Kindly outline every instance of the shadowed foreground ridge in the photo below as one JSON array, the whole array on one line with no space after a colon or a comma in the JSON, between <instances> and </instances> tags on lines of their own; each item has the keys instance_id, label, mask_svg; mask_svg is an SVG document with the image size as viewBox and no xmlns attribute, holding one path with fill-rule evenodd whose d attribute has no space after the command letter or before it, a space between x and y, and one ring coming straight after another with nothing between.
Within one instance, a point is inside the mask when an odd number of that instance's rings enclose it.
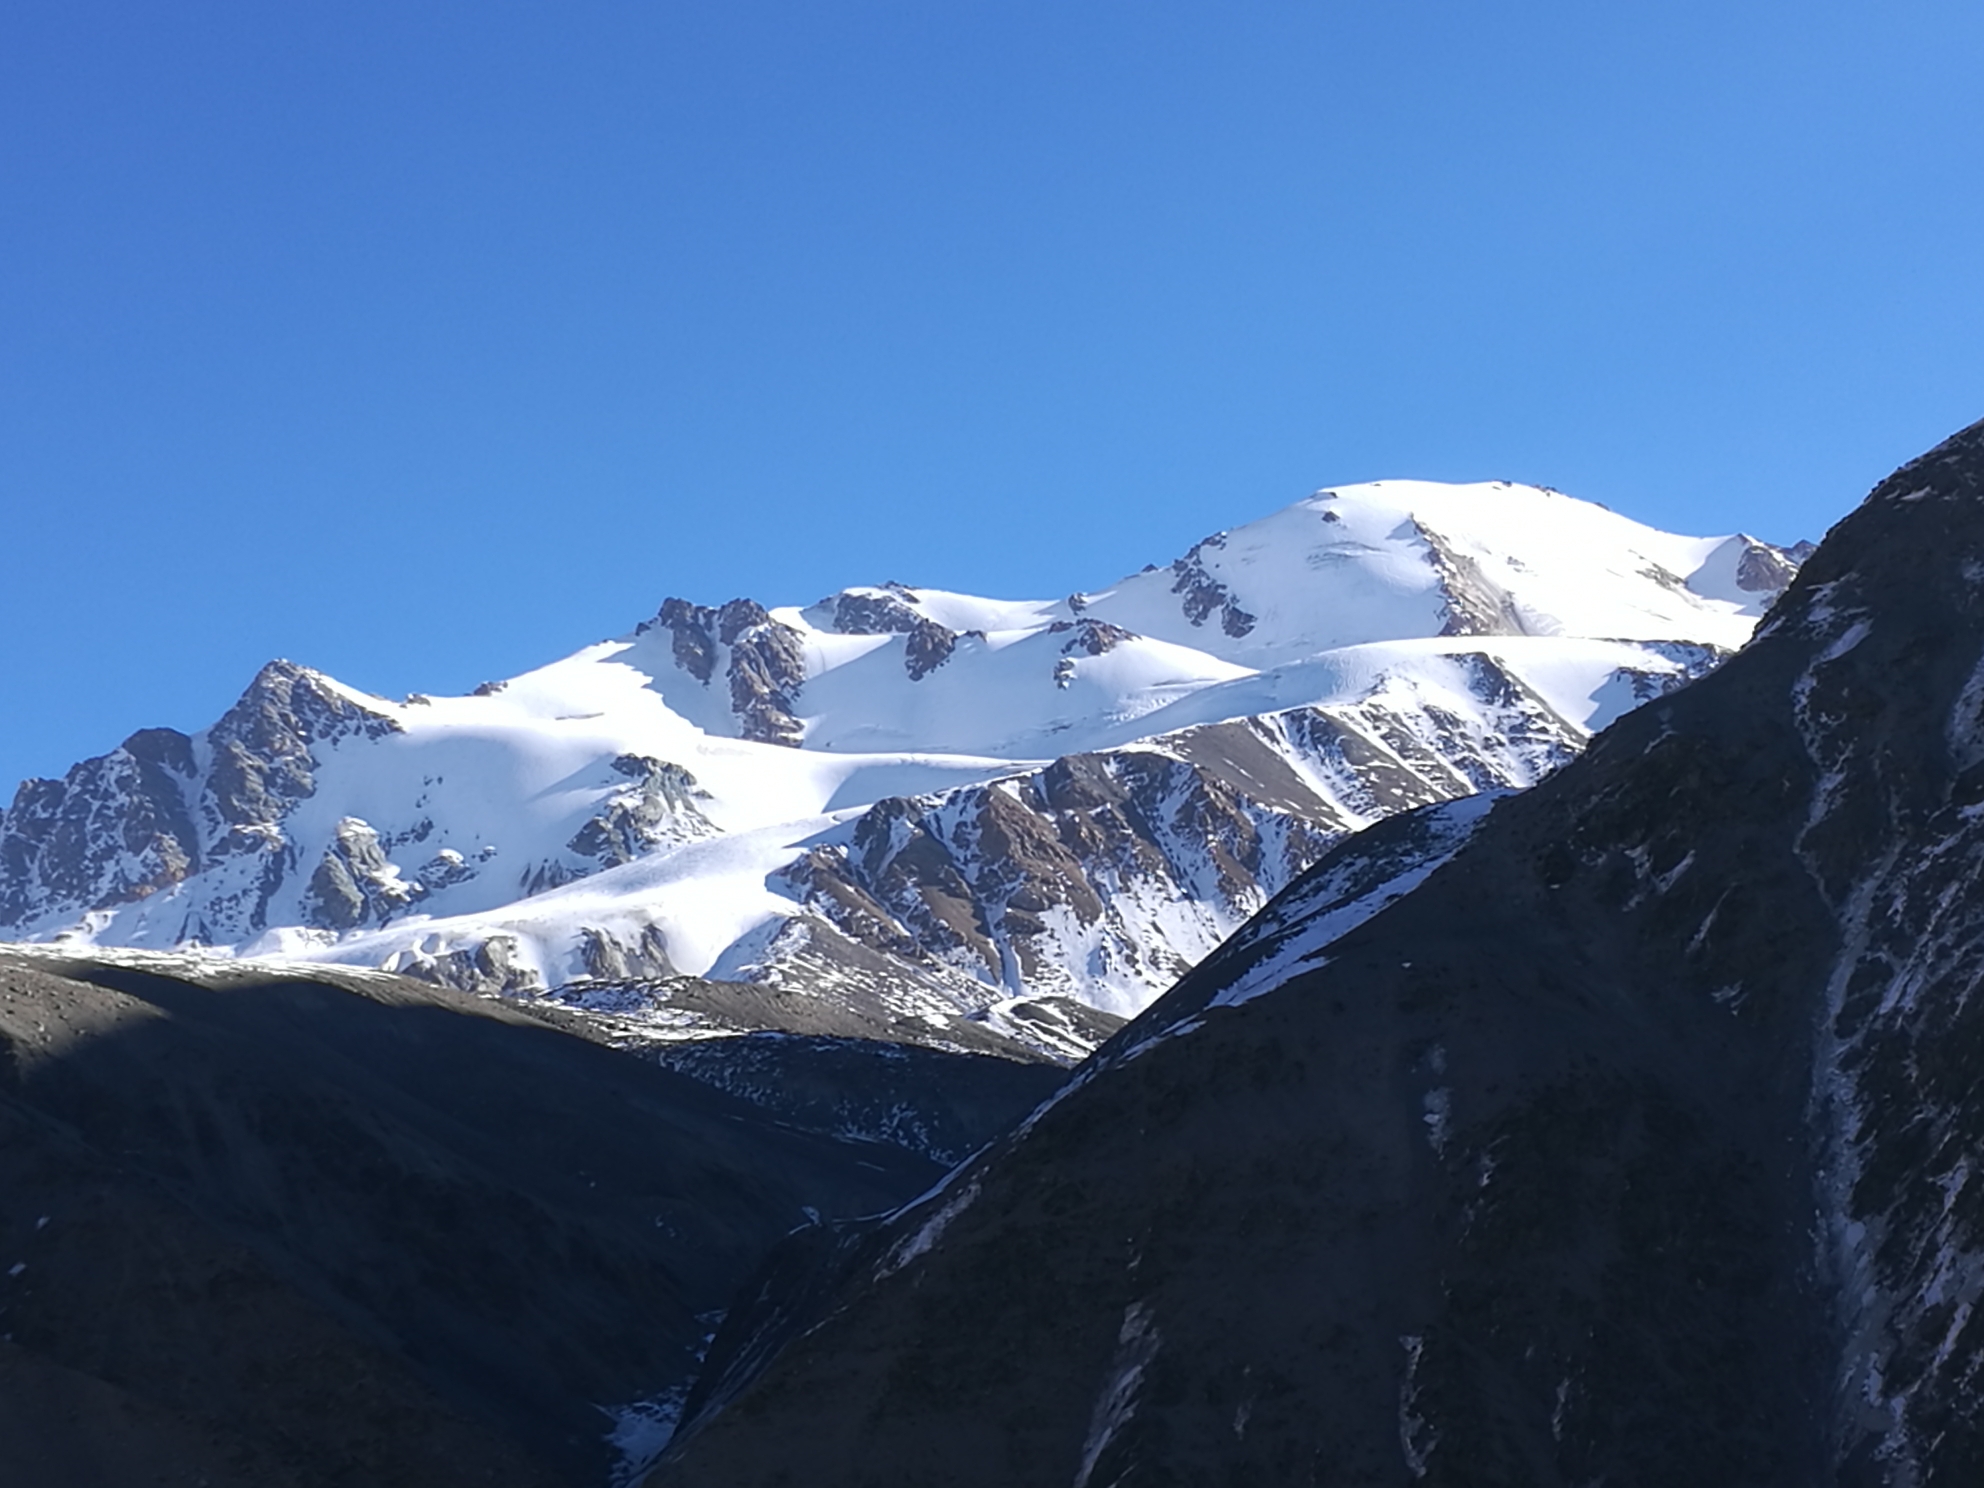
<instances>
[{"instance_id":1,"label":"shadowed foreground ridge","mask_svg":"<svg viewBox=\"0 0 1984 1488\"><path fill-rule=\"evenodd\" d=\"M1059 1101L953 1175L942 1192L881 1228L845 1232L820 1271L735 1314L750 1336L719 1338L701 1404L652 1487L1251 1484L1966 1485L1984 1482L1984 1329L1971 1310L1984 1282L1984 1201L1970 1171L1984 1135L1984 882L1984 424L1902 468L1828 537L1750 647L1716 673L1623 719L1561 773L1470 823L1441 806L1350 839L1093 1058Z\"/></svg>"},{"instance_id":2,"label":"shadowed foreground ridge","mask_svg":"<svg viewBox=\"0 0 1984 1488\"><path fill-rule=\"evenodd\" d=\"M135 956L118 965L0 947L0 1481L12 1488L101 1488L112 1484L266 1488L606 1487L613 1461L604 1406L623 1406L685 1387L711 1321L771 1245L809 1216L869 1213L915 1196L941 1171L913 1142L847 1135L863 1112L833 1105L842 1066L900 1064L894 1098L914 1114L924 1080L955 1076L969 1098L930 1101L923 1118L937 1136L971 1146L1051 1089L1055 1070L947 1056L964 1071L925 1069L948 1057L816 1040L781 1055L787 1083L807 1091L811 1109L783 1109L770 1091L712 1088L729 1070L712 1044L696 1079L558 1031L508 1007L382 973L285 976L263 967Z\"/></svg>"}]
</instances>

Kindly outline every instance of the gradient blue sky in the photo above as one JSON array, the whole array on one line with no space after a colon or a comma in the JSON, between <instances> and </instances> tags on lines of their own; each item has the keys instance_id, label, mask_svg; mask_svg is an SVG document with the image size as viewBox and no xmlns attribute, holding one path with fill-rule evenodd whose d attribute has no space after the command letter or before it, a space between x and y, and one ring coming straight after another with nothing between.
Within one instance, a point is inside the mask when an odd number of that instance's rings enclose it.
<instances>
[{"instance_id":1,"label":"gradient blue sky","mask_svg":"<svg viewBox=\"0 0 1984 1488\"><path fill-rule=\"evenodd\" d=\"M1651 5L1434 0L1366 4L1056 0L569 1L23 0L0 11L0 796L23 774L55 774L144 724L207 725L268 657L283 654L382 693L459 691L632 627L667 595L789 603L882 578L1013 596L1090 588L1327 484L1387 476L1542 481L1671 529L1815 538L1894 465L1984 412L1984 7L1952 0Z\"/></svg>"}]
</instances>

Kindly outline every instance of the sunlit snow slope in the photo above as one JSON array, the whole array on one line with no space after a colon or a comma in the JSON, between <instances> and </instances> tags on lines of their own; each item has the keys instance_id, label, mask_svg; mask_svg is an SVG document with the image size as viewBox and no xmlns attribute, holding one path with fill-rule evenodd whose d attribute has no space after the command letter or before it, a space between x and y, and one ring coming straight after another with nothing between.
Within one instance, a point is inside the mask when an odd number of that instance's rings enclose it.
<instances>
[{"instance_id":1,"label":"sunlit snow slope","mask_svg":"<svg viewBox=\"0 0 1984 1488\"><path fill-rule=\"evenodd\" d=\"M999 601L895 585L847 590L800 610L671 601L634 632L468 696L387 702L290 663L272 663L220 723L195 737L148 729L58 781L27 781L0 823L0 934L143 947L183 945L401 969L462 986L557 995L707 1032L669 999L667 978L684 973L758 985L777 998L839 999L902 1037L942 1043L964 1018L1041 1048L1076 1054L1104 1028L1083 1010L1133 1014L1341 835L1407 806L1536 781L1624 709L1704 670L1742 641L1804 555L1744 538L1678 538L1550 490L1387 482L1324 492L1103 589L1051 601Z\"/></svg>"}]
</instances>

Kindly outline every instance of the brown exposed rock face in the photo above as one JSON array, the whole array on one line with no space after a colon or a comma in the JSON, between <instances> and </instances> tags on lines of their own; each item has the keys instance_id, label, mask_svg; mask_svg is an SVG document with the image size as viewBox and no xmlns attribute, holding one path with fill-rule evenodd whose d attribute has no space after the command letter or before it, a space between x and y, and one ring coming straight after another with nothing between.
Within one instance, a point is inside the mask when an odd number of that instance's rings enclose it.
<instances>
[{"instance_id":1,"label":"brown exposed rock face","mask_svg":"<svg viewBox=\"0 0 1984 1488\"><path fill-rule=\"evenodd\" d=\"M433 954L418 952L403 955L388 963L393 972L458 991L482 994L532 994L545 991L544 982L534 967L519 959L519 945L513 936L495 933L474 946Z\"/></svg>"},{"instance_id":2,"label":"brown exposed rock face","mask_svg":"<svg viewBox=\"0 0 1984 1488\"><path fill-rule=\"evenodd\" d=\"M904 596L914 598L914 593L897 586L886 586L882 594L843 592L834 597L833 628L841 634L864 635L908 633L926 618L904 601Z\"/></svg>"},{"instance_id":3,"label":"brown exposed rock face","mask_svg":"<svg viewBox=\"0 0 1984 1488\"><path fill-rule=\"evenodd\" d=\"M399 730L396 722L345 697L316 673L283 660L265 666L238 702L207 734L211 760L199 805L208 834L208 859L237 856L260 861L258 870L227 907L233 924L198 928L197 936L251 933L267 925L267 907L288 871L282 820L291 806L315 793L316 749L347 737L379 738ZM355 895L364 896L350 879L349 865L320 865L312 877L343 914Z\"/></svg>"},{"instance_id":4,"label":"brown exposed rock face","mask_svg":"<svg viewBox=\"0 0 1984 1488\"><path fill-rule=\"evenodd\" d=\"M1181 596L1183 613L1192 625L1199 626L1218 611L1222 630L1231 637L1239 638L1251 633L1257 619L1239 607L1233 596L1206 568L1202 555L1204 550L1222 548L1226 541L1224 533L1205 538L1171 566L1174 575L1173 592Z\"/></svg>"},{"instance_id":5,"label":"brown exposed rock face","mask_svg":"<svg viewBox=\"0 0 1984 1488\"><path fill-rule=\"evenodd\" d=\"M643 632L658 624L670 630L675 664L701 683L711 685L722 663L732 712L738 720L742 737L764 743L798 745L804 729L791 710L806 676L802 644L797 631L774 620L762 606L748 599L736 599L714 609L672 597L665 601L657 618L637 628Z\"/></svg>"},{"instance_id":6,"label":"brown exposed rock face","mask_svg":"<svg viewBox=\"0 0 1984 1488\"><path fill-rule=\"evenodd\" d=\"M237 703L209 733L213 756L206 797L222 821L235 826L260 827L277 822L289 805L315 792L313 745L353 733L376 738L399 730L393 721L346 698L313 672L283 660L266 665Z\"/></svg>"},{"instance_id":7,"label":"brown exposed rock face","mask_svg":"<svg viewBox=\"0 0 1984 1488\"><path fill-rule=\"evenodd\" d=\"M1078 652L1092 656L1105 654L1124 642L1137 638L1133 632L1109 622L1084 616L1074 621L1058 621L1048 627L1049 634L1068 634L1061 647L1063 655L1070 656Z\"/></svg>"},{"instance_id":8,"label":"brown exposed rock face","mask_svg":"<svg viewBox=\"0 0 1984 1488\"><path fill-rule=\"evenodd\" d=\"M1453 658L1477 702L1466 720L1400 695L1375 695L1359 705L1304 709L1184 730L1139 747L1072 757L1005 780L924 797L885 799L855 822L844 839L815 845L775 879L804 909L730 974L773 997L757 1013L795 1031L858 1032L936 1046L1078 1057L1111 1029L1110 1017L1071 999L1113 995L1126 1012L1154 996L1348 831L1409 808L1541 779L1578 752L1582 737L1487 655ZM1619 676L1640 701L1658 696L1681 678L1651 673ZM1675 647L1684 676L1705 671L1720 658L1706 647ZM839 1009L854 1021L817 1025L798 1015L801 1001ZM669 1007L727 1025L741 1011L691 1008L671 992Z\"/></svg>"},{"instance_id":9,"label":"brown exposed rock face","mask_svg":"<svg viewBox=\"0 0 1984 1488\"><path fill-rule=\"evenodd\" d=\"M804 909L788 933L766 926L723 950L725 975L785 987L816 971L871 1000L875 1026L954 1043L960 1017L1026 1040L1037 1026L1074 1040L1099 1027L1065 1000L1093 995L1119 1014L1139 1007L1342 834L1402 809L1485 787L1530 784L1576 752L1582 737L1483 655L1437 663L1440 681L1389 676L1365 702L1185 730L1154 741L1075 757L947 795L883 801L864 822L824 833L782 879ZM363 698L304 668L273 662L207 736L147 732L60 782L31 782L0 825L0 936L53 934L92 910L140 901L105 938L249 945L275 920L337 934L377 927L444 889L481 879L446 905L474 916L714 831L687 772L644 754L596 759L560 784L599 804L574 813L557 844L506 857L460 809L461 781L423 780L415 801L365 806L378 825L325 808L319 780L358 781L346 745L382 739L410 712ZM639 655L668 695L716 732L790 746L801 743L807 635L747 599L708 608L669 598ZM671 973L667 948L636 910L558 944L421 938L404 969L458 986L514 989L579 975L637 980ZM807 611L811 622L884 637L914 682L950 668L933 690L949 695L984 633L956 633L924 615L926 597L895 583L831 597ZM1029 648L1059 686L1073 688L1132 633L1095 617L1080 594ZM1246 635L1256 623L1212 574L1227 537L1211 536L1162 579L1191 621ZM1448 598L1450 632L1521 628L1504 595L1422 529ZM1651 665L1607 685L1644 700L1668 684ZM1453 668L1491 715L1450 701ZM1705 648L1675 648L1691 672L1706 664ZM1079 692L1059 727L1078 727Z\"/></svg>"},{"instance_id":10,"label":"brown exposed rock face","mask_svg":"<svg viewBox=\"0 0 1984 1488\"><path fill-rule=\"evenodd\" d=\"M1736 579L1739 588L1749 593L1774 594L1786 588L1804 562L1816 550L1813 544L1802 541L1788 548L1744 538L1745 547L1738 564Z\"/></svg>"},{"instance_id":11,"label":"brown exposed rock face","mask_svg":"<svg viewBox=\"0 0 1984 1488\"><path fill-rule=\"evenodd\" d=\"M1512 598L1486 578L1473 558L1457 550L1424 524L1414 520L1412 527L1425 546L1427 560L1436 572L1443 603L1442 636L1526 635L1527 631Z\"/></svg>"},{"instance_id":12,"label":"brown exposed rock face","mask_svg":"<svg viewBox=\"0 0 1984 1488\"><path fill-rule=\"evenodd\" d=\"M904 657L906 671L912 681L919 680L948 661L955 650L959 637L955 632L930 620L919 617L906 633Z\"/></svg>"},{"instance_id":13,"label":"brown exposed rock face","mask_svg":"<svg viewBox=\"0 0 1984 1488\"><path fill-rule=\"evenodd\" d=\"M672 653L677 666L706 685L715 673L716 657L712 628L716 617L715 611L695 605L686 600L672 597L665 600L655 621L644 623L640 630L657 623L670 630L672 637Z\"/></svg>"},{"instance_id":14,"label":"brown exposed rock face","mask_svg":"<svg viewBox=\"0 0 1984 1488\"><path fill-rule=\"evenodd\" d=\"M377 833L361 819L345 818L336 825L333 845L325 851L306 888L305 905L315 921L342 932L366 923L382 923L425 893L420 884L402 881L384 856Z\"/></svg>"},{"instance_id":15,"label":"brown exposed rock face","mask_svg":"<svg viewBox=\"0 0 1984 1488\"><path fill-rule=\"evenodd\" d=\"M173 730L151 729L132 735L116 752L74 766L63 781L31 780L22 784L0 830L0 926L21 921L46 897L89 910L141 899L200 871L203 846L187 800L197 773L189 739ZM106 863L104 833L114 838L114 857Z\"/></svg>"},{"instance_id":16,"label":"brown exposed rock face","mask_svg":"<svg viewBox=\"0 0 1984 1488\"><path fill-rule=\"evenodd\" d=\"M634 784L610 797L605 806L584 824L567 847L602 868L625 864L663 844L711 834L715 831L696 803L705 797L692 773L680 766L650 757L630 754L616 757L610 767Z\"/></svg>"},{"instance_id":17,"label":"brown exposed rock face","mask_svg":"<svg viewBox=\"0 0 1984 1488\"><path fill-rule=\"evenodd\" d=\"M26 782L0 824L0 930L23 926L31 916L62 917L143 899L231 855L262 860L239 894L239 929L259 930L269 896L284 874L282 817L315 790L316 750L349 736L376 738L398 730L392 720L349 699L307 669L281 661L269 663L208 736L210 759L203 778L189 738L169 729L142 730L111 754L78 764L63 780Z\"/></svg>"},{"instance_id":18,"label":"brown exposed rock face","mask_svg":"<svg viewBox=\"0 0 1984 1488\"><path fill-rule=\"evenodd\" d=\"M888 954L940 965L1010 995L1069 991L1068 939L1096 937L1091 957L1156 983L1184 969L1180 948L1144 938L1133 913L1114 901L1124 891L1160 903L1206 893L1213 915L1242 918L1269 883L1283 882L1335 835L1323 823L1328 805L1310 795L1311 820L1290 820L1188 761L1151 751L1069 758L1033 775L923 801L888 799L863 816L846 850L817 849L786 875L796 891L851 939Z\"/></svg>"},{"instance_id":19,"label":"brown exposed rock face","mask_svg":"<svg viewBox=\"0 0 1984 1488\"><path fill-rule=\"evenodd\" d=\"M669 957L665 939L652 927L648 927L628 942L595 927L584 927L582 954L587 976L604 981L622 982L670 977L678 974Z\"/></svg>"}]
</instances>

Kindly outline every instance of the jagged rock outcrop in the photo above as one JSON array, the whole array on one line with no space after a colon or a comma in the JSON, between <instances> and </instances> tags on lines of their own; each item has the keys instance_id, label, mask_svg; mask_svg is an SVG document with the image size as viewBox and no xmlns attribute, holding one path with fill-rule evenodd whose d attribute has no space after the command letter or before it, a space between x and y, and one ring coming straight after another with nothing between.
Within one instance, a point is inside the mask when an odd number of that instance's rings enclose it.
<instances>
[{"instance_id":1,"label":"jagged rock outcrop","mask_svg":"<svg viewBox=\"0 0 1984 1488\"><path fill-rule=\"evenodd\" d=\"M566 844L562 855L531 865L520 878L521 892L528 897L586 877L603 869L621 866L655 850L714 835L717 830L700 808L709 797L686 768L645 755L621 754L605 762L607 779L618 777L629 783L614 786Z\"/></svg>"},{"instance_id":2,"label":"jagged rock outcrop","mask_svg":"<svg viewBox=\"0 0 1984 1488\"><path fill-rule=\"evenodd\" d=\"M534 995L553 989L635 1042L764 1029L898 1040L948 1050L1065 1061L1081 1057L1183 973L1345 834L1417 805L1534 783L1578 753L1584 736L1491 656L1462 652L1448 657L1441 688L1383 685L1355 705L1299 709L1183 730L1125 750L1069 757L1022 775L923 797L887 797L771 875L768 883L800 908L730 956L721 985L682 975L662 929L631 912L613 926L579 925L570 970L561 975L504 930L469 941L422 937L384 962L390 969L464 989ZM1719 657L1710 647L1647 648L1671 670L1621 670L1612 681L1641 703L1710 668ZM582 877L591 866L564 858L533 869L533 890Z\"/></svg>"},{"instance_id":3,"label":"jagged rock outcrop","mask_svg":"<svg viewBox=\"0 0 1984 1488\"><path fill-rule=\"evenodd\" d=\"M570 851L600 867L618 866L663 846L712 834L715 830L697 803L708 798L691 773L679 765L646 756L623 754L611 760L609 768L632 783L610 796L600 810L584 824L568 845Z\"/></svg>"},{"instance_id":4,"label":"jagged rock outcrop","mask_svg":"<svg viewBox=\"0 0 1984 1488\"><path fill-rule=\"evenodd\" d=\"M1224 547L1227 535L1220 533L1204 539L1171 565L1174 578L1171 590L1179 596L1183 613L1194 627L1202 626L1217 611L1221 630L1230 637L1239 638L1248 635L1256 625L1256 617L1242 608L1227 588L1209 572L1204 561L1205 550Z\"/></svg>"},{"instance_id":5,"label":"jagged rock outcrop","mask_svg":"<svg viewBox=\"0 0 1984 1488\"><path fill-rule=\"evenodd\" d=\"M651 926L624 939L605 929L589 926L582 929L582 956L587 978L614 983L671 977L678 974L668 954L665 938Z\"/></svg>"},{"instance_id":6,"label":"jagged rock outcrop","mask_svg":"<svg viewBox=\"0 0 1984 1488\"><path fill-rule=\"evenodd\" d=\"M261 928L268 902L288 868L283 820L292 807L314 794L319 751L351 738L377 740L398 730L392 719L353 700L320 675L283 660L264 666L240 700L197 741L165 728L135 733L117 752L76 765L62 781L27 781L0 822L0 932L147 899L209 868L221 867L231 887L185 934L194 939ZM345 887L327 884L337 904L347 903Z\"/></svg>"},{"instance_id":7,"label":"jagged rock outcrop","mask_svg":"<svg viewBox=\"0 0 1984 1488\"><path fill-rule=\"evenodd\" d=\"M356 818L344 818L335 826L333 844L325 850L304 891L304 905L315 921L335 930L349 930L366 923L382 923L426 893L421 884L404 880L382 852L378 834L368 823Z\"/></svg>"},{"instance_id":8,"label":"jagged rock outcrop","mask_svg":"<svg viewBox=\"0 0 1984 1488\"><path fill-rule=\"evenodd\" d=\"M645 963L626 955L618 971L610 961L595 961L600 970L549 989L519 976L507 957L500 968L485 972L468 949L428 967L417 954L396 959L394 968L480 990L522 993L537 1007L571 1008L604 1031L619 1046L665 1054L676 1043L768 1031L792 1037L860 1040L1064 1067L1072 1064L1122 1026L1124 1018L1062 996L1001 998L996 990L929 958L896 957L870 948L815 914L800 914L780 922L757 955L719 981L668 970L663 953ZM588 952L603 931L586 930Z\"/></svg>"},{"instance_id":9,"label":"jagged rock outcrop","mask_svg":"<svg viewBox=\"0 0 1984 1488\"><path fill-rule=\"evenodd\" d=\"M829 611L825 618L832 629L841 634L870 635L909 633L926 619L905 600L916 600L915 591L891 582L876 589L853 589L841 592L823 603Z\"/></svg>"},{"instance_id":10,"label":"jagged rock outcrop","mask_svg":"<svg viewBox=\"0 0 1984 1488\"><path fill-rule=\"evenodd\" d=\"M499 933L480 937L472 945L428 948L424 946L396 953L387 960L384 970L459 991L476 994L528 996L546 991L545 982L537 967L521 955L517 937ZM592 931L585 941L586 953L595 958L618 956L625 967L625 951L616 944L608 951L595 944L595 937L603 938L603 932ZM638 974L647 974L646 964L637 961ZM666 966L665 951L660 964Z\"/></svg>"},{"instance_id":11,"label":"jagged rock outcrop","mask_svg":"<svg viewBox=\"0 0 1984 1488\"><path fill-rule=\"evenodd\" d=\"M0 934L160 896L205 872L208 891L173 917L181 939L240 941L269 927L272 903L288 904L304 927L340 934L385 926L441 891L478 877L497 853L492 845L469 852L446 846L415 856L437 829L430 813L391 834L356 816L338 818L316 846L296 840L291 816L316 794L324 757L349 743L378 742L402 731L397 720L356 700L319 675L284 661L264 667L242 698L212 729L194 739L163 728L136 733L117 752L77 765L63 781L28 781L0 822ZM534 893L717 831L700 808L708 796L684 767L646 755L623 753L600 762L600 800L559 854L523 869L519 892ZM542 976L499 941L410 959L417 972L447 985L470 990L542 988ZM654 941L617 948L610 934L595 929L582 954L616 974L649 975L672 969Z\"/></svg>"},{"instance_id":12,"label":"jagged rock outcrop","mask_svg":"<svg viewBox=\"0 0 1984 1488\"><path fill-rule=\"evenodd\" d=\"M658 625L670 631L675 664L707 687L721 673L727 686L729 705L744 738L765 743L797 746L805 730L793 713L796 697L807 676L799 633L771 617L764 607L749 599L734 599L715 609L672 597L665 601L656 619L640 626L642 633Z\"/></svg>"},{"instance_id":13,"label":"jagged rock outcrop","mask_svg":"<svg viewBox=\"0 0 1984 1488\"><path fill-rule=\"evenodd\" d=\"M1437 574L1442 603L1442 635L1455 636L1521 635L1529 633L1519 607L1510 595L1488 579L1477 562L1445 540L1423 522L1413 522L1414 533L1424 545L1426 559Z\"/></svg>"},{"instance_id":14,"label":"jagged rock outcrop","mask_svg":"<svg viewBox=\"0 0 1984 1488\"><path fill-rule=\"evenodd\" d=\"M955 650L959 638L957 633L928 619L919 617L906 633L904 652L905 667L911 681L918 681L948 661Z\"/></svg>"},{"instance_id":15,"label":"jagged rock outcrop","mask_svg":"<svg viewBox=\"0 0 1984 1488\"><path fill-rule=\"evenodd\" d=\"M1120 626L1086 616L1081 616L1074 620L1056 622L1048 626L1049 634L1066 634L1061 649L1063 656L1072 656L1078 653L1093 656L1104 655L1124 642L1135 639L1134 633Z\"/></svg>"},{"instance_id":16,"label":"jagged rock outcrop","mask_svg":"<svg viewBox=\"0 0 1984 1488\"><path fill-rule=\"evenodd\" d=\"M477 870L459 850L443 847L419 867L417 877L424 890L432 892L447 888L473 877Z\"/></svg>"},{"instance_id":17,"label":"jagged rock outcrop","mask_svg":"<svg viewBox=\"0 0 1984 1488\"><path fill-rule=\"evenodd\" d=\"M117 751L75 765L62 781L30 780L21 784L10 810L0 820L0 924L20 922L48 903L90 911L143 898L200 871L204 843L187 798L198 773L189 738L171 729L147 729L132 735Z\"/></svg>"},{"instance_id":18,"label":"jagged rock outcrop","mask_svg":"<svg viewBox=\"0 0 1984 1488\"><path fill-rule=\"evenodd\" d=\"M810 1484L1360 1483L1955 1488L1984 1475L1984 1214L1973 1169L1984 1138L1984 892L1984 424L1898 471L1826 539L1748 649L1710 676L1621 719L1575 761L1530 791L1407 814L1348 840L1092 1059L1057 1098L917 1204L877 1225L844 1227L753 1285L652 1488Z\"/></svg>"},{"instance_id":19,"label":"jagged rock outcrop","mask_svg":"<svg viewBox=\"0 0 1984 1488\"><path fill-rule=\"evenodd\" d=\"M1744 537L1744 551L1738 561L1736 580L1739 588L1749 593L1778 594L1787 587L1803 563L1817 549L1813 543L1802 541L1787 548Z\"/></svg>"},{"instance_id":20,"label":"jagged rock outcrop","mask_svg":"<svg viewBox=\"0 0 1984 1488\"><path fill-rule=\"evenodd\" d=\"M355 735L375 739L398 730L397 723L344 695L319 674L280 659L265 666L239 700L208 733L205 743L212 754L203 799L220 820L254 838L279 821L288 806L314 793L315 747Z\"/></svg>"},{"instance_id":21,"label":"jagged rock outcrop","mask_svg":"<svg viewBox=\"0 0 1984 1488\"><path fill-rule=\"evenodd\" d=\"M904 670L911 681L919 681L950 659L961 635L915 608L922 598L915 590L892 581L879 587L846 590L827 598L807 612L810 617L839 635L904 635Z\"/></svg>"}]
</instances>

